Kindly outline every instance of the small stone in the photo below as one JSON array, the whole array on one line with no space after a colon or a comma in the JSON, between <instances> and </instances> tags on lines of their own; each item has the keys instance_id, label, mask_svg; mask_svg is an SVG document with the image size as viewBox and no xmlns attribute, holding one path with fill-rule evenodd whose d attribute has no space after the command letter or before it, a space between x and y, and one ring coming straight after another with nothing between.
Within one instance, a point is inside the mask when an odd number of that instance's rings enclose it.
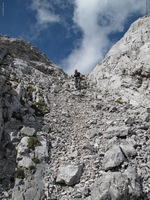
<instances>
[{"instance_id":1,"label":"small stone","mask_svg":"<svg viewBox=\"0 0 150 200\"><path fill-rule=\"evenodd\" d=\"M132 126L135 122L135 119L134 119L130 117L125 121L126 126L127 125L128 125Z\"/></svg>"},{"instance_id":2,"label":"small stone","mask_svg":"<svg viewBox=\"0 0 150 200\"><path fill-rule=\"evenodd\" d=\"M79 199L77 198L82 198L82 194L79 192L77 192L77 193L73 195L73 197Z\"/></svg>"},{"instance_id":3,"label":"small stone","mask_svg":"<svg viewBox=\"0 0 150 200\"><path fill-rule=\"evenodd\" d=\"M76 184L79 183L81 175L82 175L83 167L84 166L79 165L81 166L73 165L68 165L64 166L61 166L59 169L59 170L56 181L58 183L63 183L61 184L65 183L67 185L71 186Z\"/></svg>"},{"instance_id":4,"label":"small stone","mask_svg":"<svg viewBox=\"0 0 150 200\"><path fill-rule=\"evenodd\" d=\"M4 194L4 196L8 198L9 196L8 192L5 191L3 194Z\"/></svg>"},{"instance_id":5,"label":"small stone","mask_svg":"<svg viewBox=\"0 0 150 200\"><path fill-rule=\"evenodd\" d=\"M113 113L118 111L119 110L115 107L111 107L109 110L109 112Z\"/></svg>"},{"instance_id":6,"label":"small stone","mask_svg":"<svg viewBox=\"0 0 150 200\"><path fill-rule=\"evenodd\" d=\"M20 134L23 134L27 136L33 136L35 133L35 129L33 128L27 127L23 127L20 132L22 133Z\"/></svg>"},{"instance_id":7,"label":"small stone","mask_svg":"<svg viewBox=\"0 0 150 200\"><path fill-rule=\"evenodd\" d=\"M79 151L75 151L70 154L69 155L70 158L75 158L79 155L78 152Z\"/></svg>"},{"instance_id":8,"label":"small stone","mask_svg":"<svg viewBox=\"0 0 150 200\"><path fill-rule=\"evenodd\" d=\"M99 130L97 128L93 128L93 129L88 130L86 134L86 136L88 139L92 139L93 138L97 135L99 134Z\"/></svg>"}]
</instances>

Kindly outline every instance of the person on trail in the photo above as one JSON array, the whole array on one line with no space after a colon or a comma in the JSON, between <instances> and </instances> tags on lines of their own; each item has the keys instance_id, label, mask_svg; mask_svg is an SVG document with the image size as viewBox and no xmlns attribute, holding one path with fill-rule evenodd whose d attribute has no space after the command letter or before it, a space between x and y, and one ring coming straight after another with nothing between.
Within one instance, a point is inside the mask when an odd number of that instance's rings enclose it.
<instances>
[{"instance_id":1,"label":"person on trail","mask_svg":"<svg viewBox=\"0 0 150 200\"><path fill-rule=\"evenodd\" d=\"M79 73L77 69L76 69L74 73L75 83L75 85L76 89L80 89L81 77L80 71Z\"/></svg>"}]
</instances>

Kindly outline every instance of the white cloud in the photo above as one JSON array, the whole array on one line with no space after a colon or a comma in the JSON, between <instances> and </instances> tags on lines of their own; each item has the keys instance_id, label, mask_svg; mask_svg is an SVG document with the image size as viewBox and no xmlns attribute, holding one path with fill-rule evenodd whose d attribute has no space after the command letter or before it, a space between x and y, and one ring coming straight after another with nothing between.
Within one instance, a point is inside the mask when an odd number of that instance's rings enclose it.
<instances>
[{"instance_id":1,"label":"white cloud","mask_svg":"<svg viewBox=\"0 0 150 200\"><path fill-rule=\"evenodd\" d=\"M65 70L69 73L73 73L74 67L85 73L91 70L93 66L97 63L103 58L105 50L110 46L111 42L109 39L109 34L123 31L125 22L129 16L137 11L137 15L144 13L145 6L142 0L122 0L124 1L116 0L74 0L75 5L74 16L74 22L83 33L83 37L80 44L76 46L69 56L69 57L63 60L62 64L68 69Z\"/></svg>"},{"instance_id":2,"label":"white cloud","mask_svg":"<svg viewBox=\"0 0 150 200\"><path fill-rule=\"evenodd\" d=\"M40 26L46 27L48 24L52 23L56 23L60 21L60 17L52 12L52 10L49 2L47 1L49 0L32 0L31 9L35 11L36 11L36 16L37 24Z\"/></svg>"},{"instance_id":3,"label":"white cloud","mask_svg":"<svg viewBox=\"0 0 150 200\"><path fill-rule=\"evenodd\" d=\"M73 3L72 0L31 0L30 4L29 4L28 8L33 10L34 12L35 10L34 16L35 14L36 23L30 27L30 31L26 35L25 37L30 40L36 40L37 38L40 39L39 34L45 29L49 28L51 24L58 23L65 26L68 30L68 33L70 29L71 29L66 22L67 22L66 18L65 18L66 16L59 13L58 13L59 11L55 8L58 8L58 6L62 13L62 11L70 7L71 4Z\"/></svg>"},{"instance_id":4,"label":"white cloud","mask_svg":"<svg viewBox=\"0 0 150 200\"><path fill-rule=\"evenodd\" d=\"M23 38L26 38L28 40L33 41L37 39L37 38L40 39L39 37L42 31L45 29L49 28L50 25L54 23L60 23L61 20L59 15L54 13L54 8L50 2L48 1L50 0L31 0L31 2L28 7L30 9L35 12L35 18L36 22L30 26L29 30L25 35L24 33Z\"/></svg>"}]
</instances>

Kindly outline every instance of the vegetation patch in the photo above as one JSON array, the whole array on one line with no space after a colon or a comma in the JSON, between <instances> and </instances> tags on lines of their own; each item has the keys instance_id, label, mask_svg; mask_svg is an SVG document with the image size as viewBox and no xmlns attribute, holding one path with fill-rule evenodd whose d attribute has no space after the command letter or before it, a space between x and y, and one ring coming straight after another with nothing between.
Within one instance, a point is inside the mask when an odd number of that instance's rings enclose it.
<instances>
[{"instance_id":1,"label":"vegetation patch","mask_svg":"<svg viewBox=\"0 0 150 200\"><path fill-rule=\"evenodd\" d=\"M30 106L35 110L35 114L38 116L44 116L44 114L48 113L49 110L47 105L44 101L40 100L39 102L35 102Z\"/></svg>"},{"instance_id":2,"label":"vegetation patch","mask_svg":"<svg viewBox=\"0 0 150 200\"><path fill-rule=\"evenodd\" d=\"M32 86L31 85L27 87L27 92L31 93L37 90Z\"/></svg>"},{"instance_id":3,"label":"vegetation patch","mask_svg":"<svg viewBox=\"0 0 150 200\"><path fill-rule=\"evenodd\" d=\"M80 87L80 89L88 89L88 85L86 84L81 84Z\"/></svg>"},{"instance_id":4,"label":"vegetation patch","mask_svg":"<svg viewBox=\"0 0 150 200\"><path fill-rule=\"evenodd\" d=\"M36 136L32 136L28 138L28 147L32 149L35 149L35 147L40 145L40 143L37 137Z\"/></svg>"},{"instance_id":5,"label":"vegetation patch","mask_svg":"<svg viewBox=\"0 0 150 200\"><path fill-rule=\"evenodd\" d=\"M25 177L24 169L20 168L18 168L16 172L16 178L20 179L24 179Z\"/></svg>"},{"instance_id":6,"label":"vegetation patch","mask_svg":"<svg viewBox=\"0 0 150 200\"><path fill-rule=\"evenodd\" d=\"M39 158L38 157L34 157L33 159L32 157L32 161L36 164L39 164L40 162Z\"/></svg>"},{"instance_id":7,"label":"vegetation patch","mask_svg":"<svg viewBox=\"0 0 150 200\"><path fill-rule=\"evenodd\" d=\"M115 102L121 104L123 104L123 101L121 97L120 97L116 99Z\"/></svg>"}]
</instances>

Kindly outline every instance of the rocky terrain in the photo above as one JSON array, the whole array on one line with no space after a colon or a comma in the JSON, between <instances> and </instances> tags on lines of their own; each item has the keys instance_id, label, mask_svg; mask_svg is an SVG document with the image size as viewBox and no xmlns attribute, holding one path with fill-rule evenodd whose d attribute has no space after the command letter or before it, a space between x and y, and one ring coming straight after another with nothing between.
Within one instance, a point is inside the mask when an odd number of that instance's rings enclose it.
<instances>
[{"instance_id":1,"label":"rocky terrain","mask_svg":"<svg viewBox=\"0 0 150 200\"><path fill-rule=\"evenodd\" d=\"M76 91L73 79L67 75L50 61L34 47L30 44L22 40L15 39L4 36L0 36L0 128L0 199L25 200L143 200L150 200L150 85L150 18L146 17L138 20L133 24L123 38L110 50L102 63L96 66L92 72L82 80L81 89Z\"/></svg>"}]
</instances>

